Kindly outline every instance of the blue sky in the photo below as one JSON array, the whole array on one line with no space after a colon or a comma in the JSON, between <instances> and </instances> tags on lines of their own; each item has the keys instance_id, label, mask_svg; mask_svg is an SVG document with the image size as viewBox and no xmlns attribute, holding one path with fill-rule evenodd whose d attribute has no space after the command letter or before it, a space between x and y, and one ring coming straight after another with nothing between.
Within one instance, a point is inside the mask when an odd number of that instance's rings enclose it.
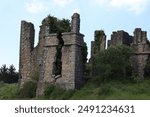
<instances>
[{"instance_id":1,"label":"blue sky","mask_svg":"<svg viewBox=\"0 0 150 117\"><path fill-rule=\"evenodd\" d=\"M89 55L90 53L90 43L93 39L95 30L103 29L107 35L107 39L110 39L111 32L118 30L123 30L127 31L132 36L135 28L139 27L148 32L148 37L150 40L150 15L149 17L150 9L150 0L2 0L0 6L0 62L0 66L4 64L8 66L12 64L18 69L19 65L19 54L20 32L20 24L21 20L25 20L34 23L36 31L36 44L37 42L37 37L40 25L42 20L49 14L59 18L66 18L71 19L71 17L74 12L79 12L81 19L81 31L79 31L85 35L84 39L88 45Z\"/></svg>"}]
</instances>

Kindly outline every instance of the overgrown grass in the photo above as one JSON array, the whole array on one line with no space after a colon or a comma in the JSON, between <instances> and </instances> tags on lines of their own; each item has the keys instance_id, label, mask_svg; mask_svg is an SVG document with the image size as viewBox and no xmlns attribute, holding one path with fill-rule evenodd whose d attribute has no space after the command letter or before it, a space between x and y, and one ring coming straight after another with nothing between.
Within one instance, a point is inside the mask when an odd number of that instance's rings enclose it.
<instances>
[{"instance_id":1,"label":"overgrown grass","mask_svg":"<svg viewBox=\"0 0 150 117\"><path fill-rule=\"evenodd\" d=\"M0 83L0 99L16 99L17 98L18 90L18 84L14 83L16 84L10 84Z\"/></svg>"},{"instance_id":2,"label":"overgrown grass","mask_svg":"<svg viewBox=\"0 0 150 117\"><path fill-rule=\"evenodd\" d=\"M75 91L73 90L65 90L61 88L53 86L54 85L50 85L46 87L48 88L45 89L44 96L40 99L45 99L60 100L66 100L71 98Z\"/></svg>"},{"instance_id":3,"label":"overgrown grass","mask_svg":"<svg viewBox=\"0 0 150 117\"><path fill-rule=\"evenodd\" d=\"M144 80L139 82L135 82L123 81L125 82L119 81L108 81L110 82L104 81L104 80L97 77L98 78L93 78L88 81L82 89L73 91L74 90L71 90L67 91L57 87L55 87L51 85L47 87L45 91L43 96L39 98L38 99L46 99L57 100L55 99L62 100L66 100L70 99L77 100L117 100L143 100L150 99L150 80ZM19 97L18 94L19 91L18 84L8 84L0 83L0 99L25 99ZM33 97L33 98L31 97L27 99L36 99L38 98Z\"/></svg>"},{"instance_id":4,"label":"overgrown grass","mask_svg":"<svg viewBox=\"0 0 150 117\"><path fill-rule=\"evenodd\" d=\"M124 82L118 81L100 82L95 82L96 80L94 79L92 79L80 90L74 93L74 95L70 98L73 99L87 99L104 100L137 100L146 99L150 99L150 80L144 80L140 82ZM94 81L95 83L94 85Z\"/></svg>"}]
</instances>

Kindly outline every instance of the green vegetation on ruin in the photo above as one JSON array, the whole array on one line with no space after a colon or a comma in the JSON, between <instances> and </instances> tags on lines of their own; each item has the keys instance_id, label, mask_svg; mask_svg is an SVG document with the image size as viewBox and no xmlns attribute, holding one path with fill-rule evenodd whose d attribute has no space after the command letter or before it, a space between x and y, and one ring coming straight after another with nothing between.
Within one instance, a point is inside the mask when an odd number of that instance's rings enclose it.
<instances>
[{"instance_id":1,"label":"green vegetation on ruin","mask_svg":"<svg viewBox=\"0 0 150 117\"><path fill-rule=\"evenodd\" d=\"M42 23L43 25L48 26L49 30L49 33L57 33L70 32L71 31L71 27L70 20L66 19L63 19L61 20L53 16L49 15L42 21Z\"/></svg>"}]
</instances>

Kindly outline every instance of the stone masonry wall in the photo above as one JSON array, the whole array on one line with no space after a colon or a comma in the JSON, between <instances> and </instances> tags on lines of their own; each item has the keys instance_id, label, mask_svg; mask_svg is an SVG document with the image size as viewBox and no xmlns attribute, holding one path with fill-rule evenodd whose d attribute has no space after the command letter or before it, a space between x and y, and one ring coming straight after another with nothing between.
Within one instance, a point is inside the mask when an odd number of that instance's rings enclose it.
<instances>
[{"instance_id":1,"label":"stone masonry wall","mask_svg":"<svg viewBox=\"0 0 150 117\"><path fill-rule=\"evenodd\" d=\"M105 49L106 47L106 36L103 30L96 30L94 34L94 41L91 42L91 58L97 53Z\"/></svg>"},{"instance_id":2,"label":"stone masonry wall","mask_svg":"<svg viewBox=\"0 0 150 117\"><path fill-rule=\"evenodd\" d=\"M34 33L35 33L33 24L25 21L21 21L21 28L20 43L20 56L19 69L21 84L23 84L25 80L29 79L30 77L31 71L30 73L31 69L31 54L34 48Z\"/></svg>"},{"instance_id":3,"label":"stone masonry wall","mask_svg":"<svg viewBox=\"0 0 150 117\"><path fill-rule=\"evenodd\" d=\"M144 77L144 69L147 62L148 57L150 54L150 48L147 41L147 35L145 31L143 31L139 28L137 28L136 30L135 28L134 35L134 39L132 45L132 47L134 52L132 56L131 55L131 59L133 66L133 74L136 76Z\"/></svg>"},{"instance_id":4,"label":"stone masonry wall","mask_svg":"<svg viewBox=\"0 0 150 117\"><path fill-rule=\"evenodd\" d=\"M128 33L122 30L119 30L121 31L113 32L111 36L111 40L109 40L108 44L108 48L110 46L122 45L123 44L130 46L131 42L132 44L133 38L133 37L128 34Z\"/></svg>"},{"instance_id":5,"label":"stone masonry wall","mask_svg":"<svg viewBox=\"0 0 150 117\"><path fill-rule=\"evenodd\" d=\"M37 92L37 96L42 95L46 86L50 84L53 84L57 86L61 87L65 89L75 89L75 88L79 89L83 83L84 82L83 75L84 70L83 67L83 55L82 48L84 45L83 35L80 32L80 15L76 13L72 15L71 27L71 31L72 32L62 33L62 38L64 42L64 44L62 47L61 51L62 55L61 59L62 65L61 74L57 76L54 76L52 72L53 71L54 63L56 55L59 42L58 37L59 36L55 33L49 34L47 30L48 30L46 26L42 25L40 26L39 39L38 45L34 48L34 28L33 24L23 21L22 20L21 27L21 31L20 52L20 69L19 67L20 72L19 72L21 77L19 78L22 78L21 83L28 81L26 80L30 80L31 77L34 72L38 72L40 77L39 78Z\"/></svg>"},{"instance_id":6,"label":"stone masonry wall","mask_svg":"<svg viewBox=\"0 0 150 117\"><path fill-rule=\"evenodd\" d=\"M111 40L108 40L108 47L112 46L123 45L123 44L129 46L133 49L133 52L131 57L131 61L133 69L133 74L134 76L138 76L142 78L144 77L144 72L145 66L147 63L148 58L150 55L150 45L147 38L147 33L146 31L142 31L141 28L136 28L134 32L134 34L135 35L131 36L126 32L122 30L118 31L112 33L111 38ZM98 53L98 51L94 51L94 49L96 41L92 41L91 44L91 58L92 58L94 54ZM104 47L104 46L99 44L101 49L102 48Z\"/></svg>"}]
</instances>

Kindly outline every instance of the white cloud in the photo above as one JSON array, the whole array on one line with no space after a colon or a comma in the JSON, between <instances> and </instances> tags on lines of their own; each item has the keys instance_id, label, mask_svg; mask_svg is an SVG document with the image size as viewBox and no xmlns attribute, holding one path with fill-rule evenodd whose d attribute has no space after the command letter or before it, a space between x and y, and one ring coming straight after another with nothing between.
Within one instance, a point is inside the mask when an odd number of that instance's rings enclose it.
<instances>
[{"instance_id":1,"label":"white cloud","mask_svg":"<svg viewBox=\"0 0 150 117\"><path fill-rule=\"evenodd\" d=\"M35 0L31 0L33 1L28 2L25 4L26 10L30 13L36 14L37 13L45 11L48 9L46 5L42 2Z\"/></svg>"},{"instance_id":2,"label":"white cloud","mask_svg":"<svg viewBox=\"0 0 150 117\"><path fill-rule=\"evenodd\" d=\"M123 9L130 11L136 14L140 14L145 10L147 6L150 1L150 0L90 0L94 2L94 4L102 6L106 6L107 8L110 7L110 8Z\"/></svg>"},{"instance_id":3,"label":"white cloud","mask_svg":"<svg viewBox=\"0 0 150 117\"><path fill-rule=\"evenodd\" d=\"M68 4L73 2L75 0L53 0L54 4L61 7L64 7Z\"/></svg>"}]
</instances>

